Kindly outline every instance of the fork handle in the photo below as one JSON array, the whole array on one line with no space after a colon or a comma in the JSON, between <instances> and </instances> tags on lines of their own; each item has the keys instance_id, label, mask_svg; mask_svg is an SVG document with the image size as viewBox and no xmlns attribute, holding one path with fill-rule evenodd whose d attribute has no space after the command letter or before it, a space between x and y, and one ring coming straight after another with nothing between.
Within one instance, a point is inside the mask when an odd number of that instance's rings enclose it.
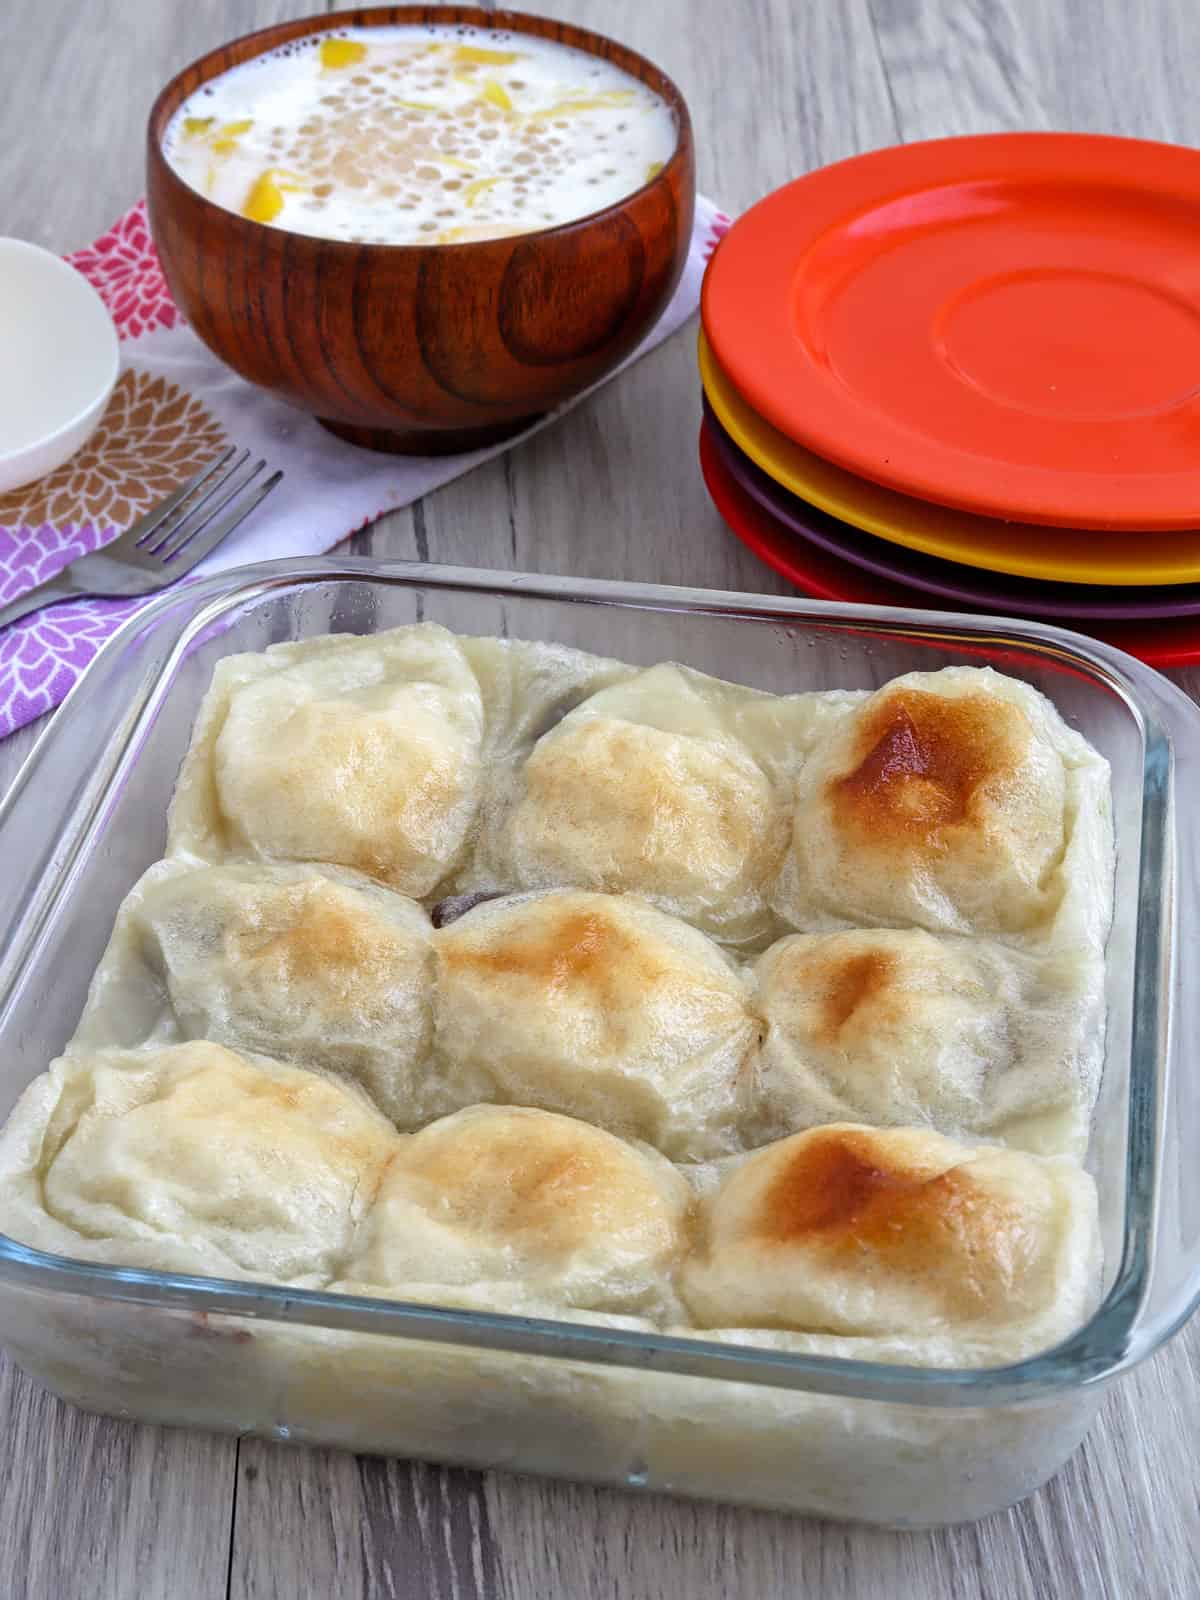
<instances>
[{"instance_id":1,"label":"fork handle","mask_svg":"<svg viewBox=\"0 0 1200 1600\"><path fill-rule=\"evenodd\" d=\"M67 599L79 598L82 592L66 583L50 580L14 600L0 610L0 630L35 611Z\"/></svg>"}]
</instances>

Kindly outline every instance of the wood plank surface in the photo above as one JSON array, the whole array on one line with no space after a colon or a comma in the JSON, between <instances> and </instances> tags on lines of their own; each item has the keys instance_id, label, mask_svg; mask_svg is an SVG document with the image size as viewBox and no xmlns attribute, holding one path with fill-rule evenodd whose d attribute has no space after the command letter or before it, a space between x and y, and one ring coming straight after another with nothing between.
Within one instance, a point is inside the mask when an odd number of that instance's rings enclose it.
<instances>
[{"instance_id":1,"label":"wood plank surface","mask_svg":"<svg viewBox=\"0 0 1200 1600\"><path fill-rule=\"evenodd\" d=\"M87 1417L40 1393L9 1365L0 1366L0 1412L9 1446L9 1470L0 1491L0 1594L42 1599L188 1597L400 1596L408 1600L660 1597L908 1596L944 1600L1191 1600L1200 1593L1200 1495L1195 1460L1200 1408L1200 1328L1196 1325L1114 1391L1084 1449L1056 1481L1021 1506L976 1526L909 1536L573 1486L111 1423ZM997 128L1078 127L1200 143L1200 9L1190 0L757 0L754 9L720 0L533 0L537 9L613 33L657 59L680 83L694 110L702 187L734 211L804 169L881 143ZM683 333L551 431L353 539L357 553L776 591L781 585L729 537L708 501L694 460L699 401L691 336ZM0 229L65 251L91 239L141 191L141 136L149 100L168 72L219 39L312 8L282 0L208 0L185 7L138 0L39 0L0 59ZM29 731L0 744L1 791L33 739ZM1200 672L1179 677L1196 694Z\"/></svg>"}]
</instances>

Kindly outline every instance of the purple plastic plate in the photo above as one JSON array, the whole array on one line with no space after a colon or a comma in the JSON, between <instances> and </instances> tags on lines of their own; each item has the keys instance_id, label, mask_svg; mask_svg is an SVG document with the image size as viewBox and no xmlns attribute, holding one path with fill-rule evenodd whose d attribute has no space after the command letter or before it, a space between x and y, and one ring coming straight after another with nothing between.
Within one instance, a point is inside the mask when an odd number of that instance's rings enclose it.
<instances>
[{"instance_id":1,"label":"purple plastic plate","mask_svg":"<svg viewBox=\"0 0 1200 1600\"><path fill-rule=\"evenodd\" d=\"M844 523L784 489L752 462L726 433L705 399L704 406L706 421L726 467L746 493L788 531L874 575L955 602L1004 614L1103 620L1159 619L1200 615L1200 584L1170 586L1167 591L1152 586L1120 588L1065 584L1003 576L945 561L894 545Z\"/></svg>"}]
</instances>

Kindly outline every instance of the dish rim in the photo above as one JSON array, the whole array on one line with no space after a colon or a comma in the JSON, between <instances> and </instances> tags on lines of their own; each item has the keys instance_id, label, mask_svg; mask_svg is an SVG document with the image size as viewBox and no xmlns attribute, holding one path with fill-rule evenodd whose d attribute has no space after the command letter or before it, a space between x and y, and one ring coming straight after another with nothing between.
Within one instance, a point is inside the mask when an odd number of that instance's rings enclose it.
<instances>
[{"instance_id":1,"label":"dish rim","mask_svg":"<svg viewBox=\"0 0 1200 1600\"><path fill-rule=\"evenodd\" d=\"M83 1262L28 1247L0 1233L0 1285L110 1301L409 1339L557 1360L898 1403L973 1407L1043 1400L1108 1381L1151 1353L1200 1305L1200 1261L1194 1262L1149 1327L1141 1321L1154 1276L1170 1054L1168 1035L1176 905L1173 710L1191 719L1200 742L1200 711L1182 692L1118 649L1048 624L723 591L351 558L294 558L242 568L169 591L126 620L95 658L108 663L139 635L172 629L159 667L144 672L56 851L52 881L41 880L31 903L17 909L0 955L0 1018L115 791L137 761L142 738L168 698L176 670L194 641L237 609L275 590L347 580L407 588L767 621L968 646L973 641L1049 659L1119 698L1142 735L1142 801L1133 956L1125 1209L1121 1258L1109 1291L1084 1326L1047 1351L1003 1366L941 1369L805 1355L665 1333L643 1333L570 1322ZM36 743L0 804L0 831L37 773L47 749L64 737L71 713L88 704L88 684L100 677L93 664ZM1166 704L1167 727L1143 703L1143 695Z\"/></svg>"}]
</instances>

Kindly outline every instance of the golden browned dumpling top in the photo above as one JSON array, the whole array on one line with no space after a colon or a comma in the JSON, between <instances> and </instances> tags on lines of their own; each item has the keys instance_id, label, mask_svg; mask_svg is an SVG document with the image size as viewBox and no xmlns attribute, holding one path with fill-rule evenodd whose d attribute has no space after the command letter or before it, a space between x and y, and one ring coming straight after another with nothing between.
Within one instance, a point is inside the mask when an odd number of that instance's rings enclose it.
<instances>
[{"instance_id":1,"label":"golden browned dumpling top","mask_svg":"<svg viewBox=\"0 0 1200 1600\"><path fill-rule=\"evenodd\" d=\"M979 1330L1020 1339L1023 1329L1063 1314L1068 1323L1080 1313L1093 1276L1098 1251L1095 1193L1091 1178L1072 1164L999 1149L964 1147L931 1132L833 1124L786 1138L744 1159L702 1206L702 1242L682 1277L682 1293L697 1323L857 1335L926 1335L942 1330Z\"/></svg>"},{"instance_id":2,"label":"golden browned dumpling top","mask_svg":"<svg viewBox=\"0 0 1200 1600\"><path fill-rule=\"evenodd\" d=\"M796 927L811 927L829 919L870 924L914 924L938 931L1023 931L1047 923L1065 888L1059 869L1073 823L1068 769L1080 743L1045 700L1024 685L986 670L962 668L896 679L853 710L803 769L797 787L791 849L776 896L779 909Z\"/></svg>"},{"instance_id":3,"label":"golden browned dumpling top","mask_svg":"<svg viewBox=\"0 0 1200 1600\"><path fill-rule=\"evenodd\" d=\"M636 898L565 890L503 898L477 907L433 936L437 961L436 1048L445 1080L462 1101L496 1100L537 1106L577 1116L624 1135L642 1138L676 1159L700 1159L739 1147L737 1125L744 1106L747 1067L758 1036L743 981L729 960L705 935Z\"/></svg>"},{"instance_id":4,"label":"golden browned dumpling top","mask_svg":"<svg viewBox=\"0 0 1200 1600\"><path fill-rule=\"evenodd\" d=\"M1098 1075L1098 970L1095 963L1067 956L1031 961L994 940L932 934L920 929L879 928L792 935L775 943L755 964L755 1003L765 1029L756 1075L761 1130L770 1138L829 1121L861 1121L882 1126L927 1126L951 1135L1001 1134L1022 1149L1082 1153Z\"/></svg>"},{"instance_id":5,"label":"golden browned dumpling top","mask_svg":"<svg viewBox=\"0 0 1200 1600\"><path fill-rule=\"evenodd\" d=\"M238 862L200 866L170 859L151 868L126 898L92 987L74 1047L199 1039L343 1072L360 1082L392 1120L409 1128L447 1109L428 1070L432 1031L433 960L429 917L420 905L346 869L291 863Z\"/></svg>"},{"instance_id":6,"label":"golden browned dumpling top","mask_svg":"<svg viewBox=\"0 0 1200 1600\"><path fill-rule=\"evenodd\" d=\"M589 697L535 744L519 776L514 804L482 851L494 880L512 887L574 886L598 891L635 894L731 943L753 940L769 923L767 895L786 843L786 785L772 779L771 762L758 758L766 744L787 745L762 709L788 704L664 663Z\"/></svg>"},{"instance_id":7,"label":"golden browned dumpling top","mask_svg":"<svg viewBox=\"0 0 1200 1600\"><path fill-rule=\"evenodd\" d=\"M317 1074L261 1057L243 1057L210 1042L63 1057L27 1090L5 1130L0 1159L5 1227L26 1242L105 1260L322 1284L338 1274L360 1220L400 1139L388 1121L356 1092Z\"/></svg>"},{"instance_id":8,"label":"golden browned dumpling top","mask_svg":"<svg viewBox=\"0 0 1200 1600\"><path fill-rule=\"evenodd\" d=\"M170 853L212 860L237 859L312 861L350 866L414 898L430 893L457 861L479 805L482 706L478 683L454 635L430 623L369 637L337 636L274 647L261 655L233 656L218 665L170 811Z\"/></svg>"},{"instance_id":9,"label":"golden browned dumpling top","mask_svg":"<svg viewBox=\"0 0 1200 1600\"><path fill-rule=\"evenodd\" d=\"M548 1302L613 1311L636 1311L659 1306L669 1293L674 1266L684 1247L692 1193L665 1158L575 1119L524 1107L476 1106L433 1123L404 1143L392 1162L362 1233L348 1276L384 1287L425 1284L513 1285Z\"/></svg>"}]
</instances>

